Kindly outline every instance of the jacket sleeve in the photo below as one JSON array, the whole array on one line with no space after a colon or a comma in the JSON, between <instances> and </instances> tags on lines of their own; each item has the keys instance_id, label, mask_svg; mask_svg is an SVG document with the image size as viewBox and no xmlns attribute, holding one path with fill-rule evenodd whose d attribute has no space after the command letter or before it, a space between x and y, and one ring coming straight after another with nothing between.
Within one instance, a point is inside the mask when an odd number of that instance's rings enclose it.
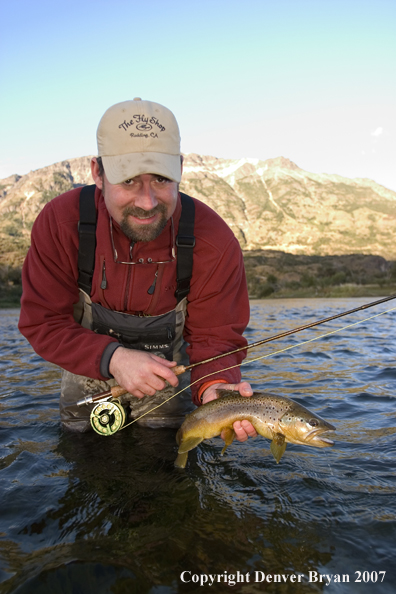
<instances>
[{"instance_id":1,"label":"jacket sleeve","mask_svg":"<svg viewBox=\"0 0 396 594\"><path fill-rule=\"evenodd\" d=\"M201 252L194 255L194 265L185 330L185 337L189 345L187 350L191 363L199 362L220 354L229 352L248 344L243 334L249 320L249 301L242 253L237 239L230 232L226 237L227 241L220 246L207 242L199 248ZM231 383L241 382L240 364L246 356L246 351L242 351L192 369L192 394L194 403L199 406L198 390L203 383L216 379L221 379Z\"/></svg>"},{"instance_id":2,"label":"jacket sleeve","mask_svg":"<svg viewBox=\"0 0 396 594\"><path fill-rule=\"evenodd\" d=\"M110 337L99 335L75 322L73 315L73 305L78 302L79 296L77 281L78 235L76 218L61 215L51 202L46 205L37 218L32 229L31 245L24 263L22 274L23 291L19 324L19 328L37 353L45 359L73 373L99 379L107 379L100 374L100 366L102 355L109 343L116 341Z\"/></svg>"}]
</instances>

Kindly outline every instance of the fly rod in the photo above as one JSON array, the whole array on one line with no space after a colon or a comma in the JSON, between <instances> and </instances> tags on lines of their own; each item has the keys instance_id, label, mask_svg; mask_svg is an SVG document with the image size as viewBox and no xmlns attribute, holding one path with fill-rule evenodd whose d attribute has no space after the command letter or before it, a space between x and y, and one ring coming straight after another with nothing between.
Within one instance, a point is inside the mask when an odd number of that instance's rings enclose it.
<instances>
[{"instance_id":1,"label":"fly rod","mask_svg":"<svg viewBox=\"0 0 396 594\"><path fill-rule=\"evenodd\" d=\"M208 359L186 366L180 365L171 369L177 376L192 369L197 366L211 362L230 355L256 347L260 346L267 343L299 332L331 321L375 306L386 302L396 298L396 293L390 296L371 302L350 310L301 326L295 328L244 346L229 352L223 353ZM77 402L78 407L84 404L90 404L102 399L109 397L117 398L117 397L127 393L127 390L118 385L105 392L100 393L95 396L88 396Z\"/></svg>"}]
</instances>

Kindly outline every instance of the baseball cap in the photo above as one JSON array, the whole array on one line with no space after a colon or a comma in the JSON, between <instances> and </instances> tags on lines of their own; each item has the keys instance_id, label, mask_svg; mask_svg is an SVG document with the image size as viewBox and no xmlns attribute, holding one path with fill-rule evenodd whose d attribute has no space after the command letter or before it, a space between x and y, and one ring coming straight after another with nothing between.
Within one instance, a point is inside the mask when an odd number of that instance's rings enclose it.
<instances>
[{"instance_id":1,"label":"baseball cap","mask_svg":"<svg viewBox=\"0 0 396 594\"><path fill-rule=\"evenodd\" d=\"M97 131L98 154L102 159L105 172L110 183L117 184L138 175L150 173L164 176L178 183L181 179L180 144L180 134L177 122L172 112L164 106L153 102L137 98L115 104L106 111L100 120Z\"/></svg>"}]
</instances>

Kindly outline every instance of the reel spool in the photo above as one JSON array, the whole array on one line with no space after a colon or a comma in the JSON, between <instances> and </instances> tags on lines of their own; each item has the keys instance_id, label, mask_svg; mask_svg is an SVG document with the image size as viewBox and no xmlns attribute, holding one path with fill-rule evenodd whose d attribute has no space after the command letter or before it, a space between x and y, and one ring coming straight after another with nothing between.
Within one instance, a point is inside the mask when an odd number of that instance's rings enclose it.
<instances>
[{"instance_id":1,"label":"reel spool","mask_svg":"<svg viewBox=\"0 0 396 594\"><path fill-rule=\"evenodd\" d=\"M125 410L118 400L102 402L95 405L92 410L90 416L91 427L99 434L105 436L113 435L115 433L123 426L126 418Z\"/></svg>"}]
</instances>

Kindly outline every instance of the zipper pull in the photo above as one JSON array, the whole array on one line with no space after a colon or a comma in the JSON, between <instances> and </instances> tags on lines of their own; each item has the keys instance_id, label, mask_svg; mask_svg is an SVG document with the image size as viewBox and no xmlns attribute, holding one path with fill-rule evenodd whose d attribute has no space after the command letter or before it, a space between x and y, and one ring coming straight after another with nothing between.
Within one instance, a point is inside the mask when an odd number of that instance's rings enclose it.
<instances>
[{"instance_id":1,"label":"zipper pull","mask_svg":"<svg viewBox=\"0 0 396 594\"><path fill-rule=\"evenodd\" d=\"M107 288L107 281L105 269L105 261L103 261L102 275L102 279L100 287L103 290Z\"/></svg>"},{"instance_id":2,"label":"zipper pull","mask_svg":"<svg viewBox=\"0 0 396 594\"><path fill-rule=\"evenodd\" d=\"M150 296L151 295L154 293L157 279L158 273L158 269L155 273L154 281L150 287L147 292Z\"/></svg>"}]
</instances>

